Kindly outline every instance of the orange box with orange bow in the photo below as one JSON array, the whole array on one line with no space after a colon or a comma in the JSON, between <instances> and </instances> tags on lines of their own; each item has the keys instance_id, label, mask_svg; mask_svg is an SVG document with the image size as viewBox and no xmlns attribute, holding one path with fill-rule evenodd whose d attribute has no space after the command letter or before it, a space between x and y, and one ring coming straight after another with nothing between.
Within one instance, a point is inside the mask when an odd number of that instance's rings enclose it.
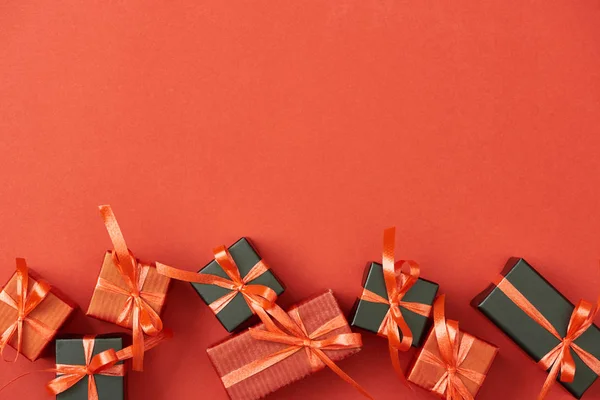
<instances>
[{"instance_id":1,"label":"orange box with orange bow","mask_svg":"<svg viewBox=\"0 0 600 400\"><path fill-rule=\"evenodd\" d=\"M33 362L40 357L43 351L54 338L60 328L68 319L77 306L58 290L41 279L38 274L28 269L24 259L17 259L17 270L0 293L0 350L4 358L4 349L8 345L17 350L16 358L20 354Z\"/></svg>"}]
</instances>

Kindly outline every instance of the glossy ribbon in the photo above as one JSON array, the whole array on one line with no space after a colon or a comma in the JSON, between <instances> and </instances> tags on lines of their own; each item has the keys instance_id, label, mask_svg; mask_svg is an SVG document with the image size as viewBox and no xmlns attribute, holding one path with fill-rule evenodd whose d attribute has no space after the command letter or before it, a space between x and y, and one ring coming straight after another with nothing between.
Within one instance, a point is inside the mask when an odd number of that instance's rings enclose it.
<instances>
[{"instance_id":1,"label":"glossy ribbon","mask_svg":"<svg viewBox=\"0 0 600 400\"><path fill-rule=\"evenodd\" d=\"M257 314L264 323L265 317L265 310L270 310L277 299L277 295L274 290L264 285L252 284L249 283L268 271L269 267L261 260L242 278L238 267L228 250L225 246L221 246L213 250L215 259L227 275L229 279L213 275L180 270L160 263L156 263L158 273L173 279L188 282L218 286L230 290L230 292L208 305L216 315L227 306L239 292L241 294L248 305L253 314Z\"/></svg>"},{"instance_id":2,"label":"glossy ribbon","mask_svg":"<svg viewBox=\"0 0 600 400\"><path fill-rule=\"evenodd\" d=\"M128 248L116 219L110 206L104 205L99 207L102 217L114 247L112 254L113 260L128 289L121 288L106 280L100 278L95 289L126 296L127 300L118 318L119 323L124 323L131 318L133 335L133 371L143 371L144 349L144 333L150 336L155 336L164 328L159 316L148 302L160 302L164 300L164 294L144 291L143 288L150 266L138 263L132 252Z\"/></svg>"},{"instance_id":3,"label":"glossy ribbon","mask_svg":"<svg viewBox=\"0 0 600 400\"><path fill-rule=\"evenodd\" d=\"M429 317L431 310L431 306L426 304L403 301L404 297L417 281L420 274L420 267L415 261L407 260L395 261L394 249L395 245L395 228L384 229L382 266L388 299L386 299L366 289L362 293L360 299L365 301L385 304L390 307L379 328L379 333L388 337L390 356L394 369L403 382L407 383L399 359L399 352L408 351L413 344L413 334L405 320L401 310L403 308L423 316ZM408 274L403 273L401 268L405 265L409 266Z\"/></svg>"},{"instance_id":4,"label":"glossy ribbon","mask_svg":"<svg viewBox=\"0 0 600 400\"><path fill-rule=\"evenodd\" d=\"M224 386L228 388L263 371L268 368L284 360L298 352L304 350L313 371L319 370L324 364L345 381L350 384L366 397L372 399L365 389L344 372L325 354L323 350L341 350L359 348L363 345L360 334L354 333L339 334L326 339L319 340L319 338L347 325L346 319L340 315L325 323L311 333L308 332L300 316L298 309L292 310L289 315L275 305L281 312L277 312L277 321L283 329L272 322L265 325L266 330L256 329L250 329L250 333L254 339L279 343L290 346L263 358L255 361L225 375L221 378Z\"/></svg>"},{"instance_id":5,"label":"glossy ribbon","mask_svg":"<svg viewBox=\"0 0 600 400\"><path fill-rule=\"evenodd\" d=\"M23 340L23 332L24 324L27 323L37 333L41 335L49 342L57 331L50 328L45 324L34 318L30 317L30 313L41 304L51 290L50 285L43 281L37 281L32 287L31 291L28 291L29 283L29 271L24 258L16 258L16 301L4 289L0 294L0 302L4 303L16 310L16 320L0 336L0 354L4 360L4 350L16 333L17 337L16 355L12 363L17 360L22 350Z\"/></svg>"},{"instance_id":6,"label":"glossy ribbon","mask_svg":"<svg viewBox=\"0 0 600 400\"><path fill-rule=\"evenodd\" d=\"M480 386L485 379L485 375L473 370L461 367L469 353L474 342L474 338L470 336L460 336L459 331L459 325L457 321L449 320L447 322L445 315L445 296L441 295L436 300L433 307L434 321L434 329L441 358L437 355L427 350L423 350L420 356L421 360L432 365L438 366L446 370L433 387L432 391L448 400L473 400L473 397L465 385L462 379L467 379L475 383Z\"/></svg>"},{"instance_id":7,"label":"glossy ribbon","mask_svg":"<svg viewBox=\"0 0 600 400\"><path fill-rule=\"evenodd\" d=\"M550 370L537 400L543 399L547 394L559 375L561 382L573 382L576 371L576 366L571 351L575 352L588 367L593 370L596 375L600 375L600 361L591 354L583 349L574 342L591 326L600 309L600 296L596 305L584 300L580 300L574 309L569 322L566 335L563 339L554 327L528 299L506 279L500 275L495 283L496 287L502 291L505 295L532 319L561 342L548 352L538 363L543 370Z\"/></svg>"}]
</instances>

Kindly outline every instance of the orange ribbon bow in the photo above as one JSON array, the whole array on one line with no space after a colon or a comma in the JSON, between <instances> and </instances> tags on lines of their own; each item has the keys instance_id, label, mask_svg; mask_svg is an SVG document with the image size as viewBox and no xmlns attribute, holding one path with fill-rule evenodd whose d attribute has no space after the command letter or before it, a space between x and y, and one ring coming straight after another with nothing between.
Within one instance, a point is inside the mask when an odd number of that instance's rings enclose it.
<instances>
[{"instance_id":1,"label":"orange ribbon bow","mask_svg":"<svg viewBox=\"0 0 600 400\"><path fill-rule=\"evenodd\" d=\"M443 368L445 372L432 388L432 391L448 400L473 400L473 397L465 385L462 379L467 379L479 385L481 385L485 379L485 375L473 370L461 367L470 351L475 339L470 336L459 336L459 325L457 321L450 320L446 321L445 314L445 295L441 295L436 300L433 307L434 319L434 329L441 358L427 350L423 350L420 357L424 362Z\"/></svg>"},{"instance_id":2,"label":"orange ribbon bow","mask_svg":"<svg viewBox=\"0 0 600 400\"><path fill-rule=\"evenodd\" d=\"M29 271L24 258L16 258L16 284L17 300L14 299L5 291L0 292L0 301L6 304L16 310L16 317L15 322L6 329L0 336L0 353L4 360L4 350L16 333L17 337L17 344L16 349L17 353L13 362L17 360L22 349L23 341L23 327L25 322L38 333L50 341L56 332L40 321L30 316L30 314L35 308L41 304L51 290L50 285L43 281L37 281L32 287L28 294L29 280Z\"/></svg>"},{"instance_id":3,"label":"orange ribbon bow","mask_svg":"<svg viewBox=\"0 0 600 400\"><path fill-rule=\"evenodd\" d=\"M596 375L600 375L600 360L574 343L593 323L600 310L600 295L595 305L585 300L580 300L574 309L569 322L566 335L563 339L554 327L528 299L504 277L499 277L495 284L504 294L532 319L561 342L547 353L537 364L543 369L550 370L537 400L542 400L547 394L560 373L560 382L573 382L576 370L575 362L571 354L571 350L575 352L588 367L593 370Z\"/></svg>"},{"instance_id":4,"label":"orange ribbon bow","mask_svg":"<svg viewBox=\"0 0 600 400\"><path fill-rule=\"evenodd\" d=\"M403 298L417 281L420 274L420 267L415 261L407 260L395 261L394 249L395 245L395 228L384 229L382 266L387 293L386 299L371 291L364 289L360 299L367 301L389 305L389 309L380 325L379 333L388 337L390 356L393 366L398 376L406 383L399 359L399 351L408 351L413 344L413 335L401 312L401 307L423 316L429 317L431 310L431 306L426 304L403 301ZM409 266L409 275L402 273L402 268L405 263Z\"/></svg>"},{"instance_id":5,"label":"orange ribbon bow","mask_svg":"<svg viewBox=\"0 0 600 400\"><path fill-rule=\"evenodd\" d=\"M286 359L304 348L313 371L319 370L324 364L328 367L345 381L350 384L366 397L373 399L360 385L344 372L325 354L323 350L340 350L360 348L362 343L360 334L354 333L339 334L326 339L319 340L319 338L332 332L346 325L345 318L341 315L337 316L316 329L312 333L308 333L297 308L291 311L291 317L276 305L273 306L281 311L274 313L277 315L276 320L285 329L281 329L267 316L266 330L250 329L250 333L254 339L279 343L290 346L275 353L255 361L225 375L221 378L224 386L228 388Z\"/></svg>"},{"instance_id":6,"label":"orange ribbon bow","mask_svg":"<svg viewBox=\"0 0 600 400\"><path fill-rule=\"evenodd\" d=\"M150 266L139 263L128 248L116 219L110 206L104 205L99 207L106 227L114 247L112 254L114 262L128 288L124 289L104 279L100 278L97 283L96 289L127 296L127 300L118 318L119 323L124 323L132 317L133 343L133 371L143 371L144 349L144 333L150 336L155 336L164 328L161 319L148 302L160 302L164 300L164 294L145 291L143 289L149 270Z\"/></svg>"},{"instance_id":7,"label":"orange ribbon bow","mask_svg":"<svg viewBox=\"0 0 600 400\"><path fill-rule=\"evenodd\" d=\"M249 283L263 274L270 268L261 260L242 278L238 267L230 253L225 246L220 246L213 250L215 259L230 279L223 278L215 275L205 274L181 270L160 263L156 263L158 273L173 279L188 282L203 284L213 285L227 289L232 291L211 303L209 306L216 315L227 306L239 292L242 295L253 314L257 314L264 323L265 317L265 310L269 310L273 305L277 299L277 295L274 290L264 285L250 284Z\"/></svg>"}]
</instances>

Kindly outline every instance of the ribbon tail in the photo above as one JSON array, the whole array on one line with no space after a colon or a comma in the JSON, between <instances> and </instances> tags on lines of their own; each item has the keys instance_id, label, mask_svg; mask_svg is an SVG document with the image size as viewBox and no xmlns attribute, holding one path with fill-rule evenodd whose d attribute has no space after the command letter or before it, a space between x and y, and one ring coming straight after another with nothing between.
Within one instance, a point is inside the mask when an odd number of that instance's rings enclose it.
<instances>
[{"instance_id":1,"label":"ribbon tail","mask_svg":"<svg viewBox=\"0 0 600 400\"><path fill-rule=\"evenodd\" d=\"M95 380L94 375L88 375L88 400L99 400L99 397Z\"/></svg>"},{"instance_id":2,"label":"ribbon tail","mask_svg":"<svg viewBox=\"0 0 600 400\"><path fill-rule=\"evenodd\" d=\"M553 365L544 383L541 391L536 400L543 400L548 394L550 389L556 380L558 376L560 369L560 360L557 360Z\"/></svg>"},{"instance_id":3,"label":"ribbon tail","mask_svg":"<svg viewBox=\"0 0 600 400\"><path fill-rule=\"evenodd\" d=\"M326 365L335 373L346 382L351 385L365 397L371 400L375 399L361 386L341 369L319 349L313 349L313 350L325 365Z\"/></svg>"},{"instance_id":4,"label":"ribbon tail","mask_svg":"<svg viewBox=\"0 0 600 400\"><path fill-rule=\"evenodd\" d=\"M10 341L15 333L18 327L18 323L16 321L15 323L8 327L8 328L0 337L0 355L5 362L13 362L15 361L7 360L4 356L4 351ZM17 357L18 355L18 350L17 352Z\"/></svg>"},{"instance_id":5,"label":"ribbon tail","mask_svg":"<svg viewBox=\"0 0 600 400\"><path fill-rule=\"evenodd\" d=\"M133 312L133 337L132 350L133 354L132 363L132 369L135 371L143 371L144 355L144 336L142 328L140 324L140 308L135 305Z\"/></svg>"}]
</instances>

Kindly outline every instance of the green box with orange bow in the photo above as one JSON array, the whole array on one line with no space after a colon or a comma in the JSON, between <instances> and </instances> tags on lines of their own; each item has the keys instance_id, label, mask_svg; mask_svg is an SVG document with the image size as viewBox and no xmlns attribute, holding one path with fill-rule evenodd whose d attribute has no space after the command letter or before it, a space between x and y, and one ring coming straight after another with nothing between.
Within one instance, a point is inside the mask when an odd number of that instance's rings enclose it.
<instances>
[{"instance_id":1,"label":"green box with orange bow","mask_svg":"<svg viewBox=\"0 0 600 400\"><path fill-rule=\"evenodd\" d=\"M548 372L548 376L542 388L539 399L545 398L553 384L557 379L575 398L580 398L594 382L600 374L600 329L592 323L600 310L600 298L596 304L583 300L574 305L567 299L526 261L520 258L510 258L504 269L494 282L473 300L472 305L478 309L524 350L533 359L537 362L540 368Z\"/></svg>"}]
</instances>

